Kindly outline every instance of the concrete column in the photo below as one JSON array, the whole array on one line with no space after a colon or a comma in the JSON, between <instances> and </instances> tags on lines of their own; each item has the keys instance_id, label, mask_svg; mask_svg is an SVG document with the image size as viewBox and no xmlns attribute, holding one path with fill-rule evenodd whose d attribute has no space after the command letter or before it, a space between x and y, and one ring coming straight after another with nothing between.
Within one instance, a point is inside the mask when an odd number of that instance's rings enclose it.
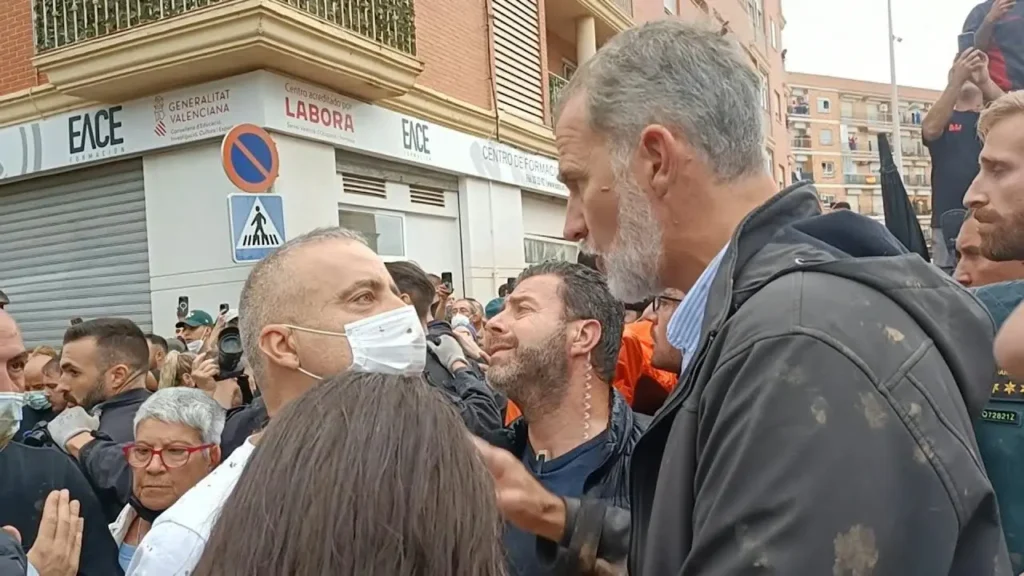
<instances>
[{"instance_id":1,"label":"concrete column","mask_svg":"<svg viewBox=\"0 0 1024 576\"><path fill-rule=\"evenodd\" d=\"M593 16L581 16L576 21L577 65L581 65L596 53L596 24Z\"/></svg>"},{"instance_id":2,"label":"concrete column","mask_svg":"<svg viewBox=\"0 0 1024 576\"><path fill-rule=\"evenodd\" d=\"M525 267L522 197L520 189L500 183L474 178L464 177L459 180L459 202L465 295L486 302L497 295L497 289L509 277L516 277Z\"/></svg>"}]
</instances>

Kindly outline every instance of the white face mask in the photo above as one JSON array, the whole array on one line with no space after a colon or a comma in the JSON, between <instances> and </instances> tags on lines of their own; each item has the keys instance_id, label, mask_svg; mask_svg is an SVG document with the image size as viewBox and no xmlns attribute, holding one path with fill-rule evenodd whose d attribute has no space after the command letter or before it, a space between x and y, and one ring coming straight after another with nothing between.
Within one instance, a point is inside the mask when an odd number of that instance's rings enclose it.
<instances>
[{"instance_id":1,"label":"white face mask","mask_svg":"<svg viewBox=\"0 0 1024 576\"><path fill-rule=\"evenodd\" d=\"M203 344L203 340L194 340L186 344L188 351L194 353L198 354L202 348Z\"/></svg>"},{"instance_id":2,"label":"white face mask","mask_svg":"<svg viewBox=\"0 0 1024 576\"><path fill-rule=\"evenodd\" d=\"M425 367L426 353L426 340L421 323L413 307L409 305L344 325L344 333L319 330L290 325L285 325L295 330L317 334L347 338L352 352L351 371L401 375L413 375L421 373ZM322 377L309 372L299 367L300 372L322 381Z\"/></svg>"},{"instance_id":3,"label":"white face mask","mask_svg":"<svg viewBox=\"0 0 1024 576\"><path fill-rule=\"evenodd\" d=\"M16 392L5 392L0 394L0 448L4 445L18 432L22 418L22 411L24 403L24 394Z\"/></svg>"}]
</instances>

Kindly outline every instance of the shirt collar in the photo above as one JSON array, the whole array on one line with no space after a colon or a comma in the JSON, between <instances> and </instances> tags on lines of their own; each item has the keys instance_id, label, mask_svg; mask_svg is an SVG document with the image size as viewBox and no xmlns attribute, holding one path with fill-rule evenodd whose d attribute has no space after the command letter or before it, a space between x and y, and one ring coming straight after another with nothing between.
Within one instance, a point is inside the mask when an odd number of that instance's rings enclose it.
<instances>
[{"instance_id":1,"label":"shirt collar","mask_svg":"<svg viewBox=\"0 0 1024 576\"><path fill-rule=\"evenodd\" d=\"M699 341L708 298L711 286L728 246L727 244L711 261L682 300L670 319L667 328L667 338L669 342L683 353L683 371L688 365L696 351Z\"/></svg>"}]
</instances>

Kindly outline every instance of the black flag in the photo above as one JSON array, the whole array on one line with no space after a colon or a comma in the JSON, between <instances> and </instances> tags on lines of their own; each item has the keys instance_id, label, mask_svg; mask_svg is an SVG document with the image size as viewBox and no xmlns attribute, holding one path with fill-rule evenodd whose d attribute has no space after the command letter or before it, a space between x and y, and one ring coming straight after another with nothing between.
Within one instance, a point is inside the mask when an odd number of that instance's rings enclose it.
<instances>
[{"instance_id":1,"label":"black flag","mask_svg":"<svg viewBox=\"0 0 1024 576\"><path fill-rule=\"evenodd\" d=\"M910 251L918 254L927 261L931 260L922 229L907 195L902 178L895 164L886 134L879 134L878 138L881 167L881 186L886 228Z\"/></svg>"}]
</instances>

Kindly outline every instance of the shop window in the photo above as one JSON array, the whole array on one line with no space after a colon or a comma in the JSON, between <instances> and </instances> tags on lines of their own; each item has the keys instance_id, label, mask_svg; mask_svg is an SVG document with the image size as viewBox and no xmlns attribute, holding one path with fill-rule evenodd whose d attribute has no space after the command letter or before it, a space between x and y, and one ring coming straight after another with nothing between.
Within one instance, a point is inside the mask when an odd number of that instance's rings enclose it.
<instances>
[{"instance_id":1,"label":"shop window","mask_svg":"<svg viewBox=\"0 0 1024 576\"><path fill-rule=\"evenodd\" d=\"M404 217L400 215L355 211L339 209L339 226L361 233L374 252L383 257L404 257L406 253L405 246Z\"/></svg>"},{"instance_id":2,"label":"shop window","mask_svg":"<svg viewBox=\"0 0 1024 576\"><path fill-rule=\"evenodd\" d=\"M570 262L577 262L578 248L576 244L568 242L545 238L527 237L524 240L524 249L525 261L527 265L535 264L550 260L554 260Z\"/></svg>"}]
</instances>

